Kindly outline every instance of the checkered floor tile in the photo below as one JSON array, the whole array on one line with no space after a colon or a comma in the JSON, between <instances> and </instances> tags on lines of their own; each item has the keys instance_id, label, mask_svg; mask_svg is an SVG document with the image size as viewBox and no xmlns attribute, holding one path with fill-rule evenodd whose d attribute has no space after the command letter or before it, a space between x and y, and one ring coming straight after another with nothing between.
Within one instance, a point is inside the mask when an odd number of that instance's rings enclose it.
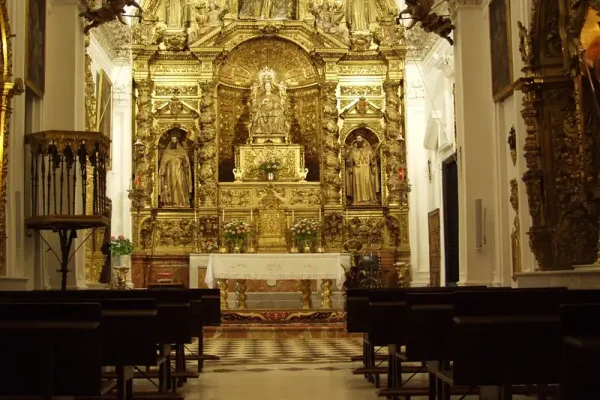
<instances>
[{"instance_id":1,"label":"checkered floor tile","mask_svg":"<svg viewBox=\"0 0 600 400\"><path fill-rule=\"evenodd\" d=\"M362 338L344 338L310 339L299 338L289 339L282 338L274 339L217 339L205 340L203 353L216 355L220 357L221 361L207 362L206 365L218 368L225 366L252 364L320 364L344 362L348 362L351 356L362 354ZM197 343L187 346L188 350L193 353L197 352Z\"/></svg>"}]
</instances>

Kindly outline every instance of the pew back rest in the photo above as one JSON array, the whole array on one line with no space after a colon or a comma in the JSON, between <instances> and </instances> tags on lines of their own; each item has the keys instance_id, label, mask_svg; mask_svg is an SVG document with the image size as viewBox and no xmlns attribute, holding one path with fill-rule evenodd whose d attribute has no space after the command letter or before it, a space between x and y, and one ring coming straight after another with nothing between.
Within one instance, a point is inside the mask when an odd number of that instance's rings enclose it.
<instances>
[{"instance_id":1,"label":"pew back rest","mask_svg":"<svg viewBox=\"0 0 600 400\"><path fill-rule=\"evenodd\" d=\"M92 303L36 303L0 302L0 341L5 344L3 357L8 360L0 365L0 374L4 383L0 386L0 395L13 397L20 396L40 396L51 392L56 395L69 396L92 396L99 395L101 390L102 344L100 326L100 305Z\"/></svg>"},{"instance_id":2,"label":"pew back rest","mask_svg":"<svg viewBox=\"0 0 600 400\"><path fill-rule=\"evenodd\" d=\"M454 303L454 315L463 317L466 316L490 316L513 315L537 315L544 314L557 315L559 307L567 292L567 288L545 288L541 289L522 289L500 290L476 291L466 291L456 292Z\"/></svg>"},{"instance_id":3,"label":"pew back rest","mask_svg":"<svg viewBox=\"0 0 600 400\"><path fill-rule=\"evenodd\" d=\"M406 344L406 338L408 310L408 296L414 294L421 294L425 295L442 293L450 294L456 291L472 291L485 289L482 287L424 287L418 288L375 289L369 292L369 331L372 336L380 337L379 341L390 341L387 343L402 344Z\"/></svg>"},{"instance_id":4,"label":"pew back rest","mask_svg":"<svg viewBox=\"0 0 600 400\"><path fill-rule=\"evenodd\" d=\"M455 294L451 357L454 361L453 366L455 383L461 385L547 384L557 383L558 379L557 361L560 353L560 344L558 310L566 291L563 287L548 289L515 289L508 291L461 292Z\"/></svg>"},{"instance_id":5,"label":"pew back rest","mask_svg":"<svg viewBox=\"0 0 600 400\"><path fill-rule=\"evenodd\" d=\"M368 319L369 299L369 289L348 289L346 293L347 330L350 333L364 333L368 332L369 323Z\"/></svg>"},{"instance_id":6,"label":"pew back rest","mask_svg":"<svg viewBox=\"0 0 600 400\"><path fill-rule=\"evenodd\" d=\"M600 302L596 303L578 304L563 304L560 308L561 332L561 337L571 336L588 337L600 337Z\"/></svg>"}]
</instances>

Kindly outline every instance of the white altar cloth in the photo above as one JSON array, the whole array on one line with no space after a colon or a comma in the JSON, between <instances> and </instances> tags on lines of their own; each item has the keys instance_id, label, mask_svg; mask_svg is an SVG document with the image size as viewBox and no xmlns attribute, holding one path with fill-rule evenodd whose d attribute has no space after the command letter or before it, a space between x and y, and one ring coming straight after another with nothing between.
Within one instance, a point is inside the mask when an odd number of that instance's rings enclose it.
<instances>
[{"instance_id":1,"label":"white altar cloth","mask_svg":"<svg viewBox=\"0 0 600 400\"><path fill-rule=\"evenodd\" d=\"M205 282L209 288L215 287L215 279L281 280L308 280L327 279L336 280L337 287L341 288L345 280L345 269L350 267L350 255L335 253L312 253L310 254L211 254L209 259L206 273Z\"/></svg>"}]
</instances>

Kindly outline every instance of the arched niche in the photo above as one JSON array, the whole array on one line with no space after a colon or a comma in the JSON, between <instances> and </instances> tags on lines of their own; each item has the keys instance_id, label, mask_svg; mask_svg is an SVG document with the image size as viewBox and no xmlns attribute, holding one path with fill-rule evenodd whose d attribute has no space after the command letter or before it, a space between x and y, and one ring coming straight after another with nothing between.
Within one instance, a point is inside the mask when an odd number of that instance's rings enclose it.
<instances>
[{"instance_id":1,"label":"arched niche","mask_svg":"<svg viewBox=\"0 0 600 400\"><path fill-rule=\"evenodd\" d=\"M278 80L283 80L290 89L316 84L320 82L318 71L309 54L299 46L287 40L269 37L252 39L242 43L233 49L224 60L219 69L218 74L220 83L231 86L249 88L259 73L265 66L274 70Z\"/></svg>"},{"instance_id":2,"label":"arched niche","mask_svg":"<svg viewBox=\"0 0 600 400\"><path fill-rule=\"evenodd\" d=\"M309 170L308 181L320 181L321 148L322 144L321 128L320 91L319 84L321 80L318 70L310 55L298 45L288 40L271 37L262 37L248 40L235 47L222 62L218 69L218 85L219 151L219 182L232 182L234 178L232 171L235 165L234 147L247 143L248 134L247 124L249 117L248 103L252 84L258 77L259 73L263 68L268 67L274 70L276 82L285 82L290 103L291 135L293 143L303 145L305 149L305 165Z\"/></svg>"},{"instance_id":3,"label":"arched niche","mask_svg":"<svg viewBox=\"0 0 600 400\"><path fill-rule=\"evenodd\" d=\"M158 207L163 208L188 208L192 207L194 196L195 180L194 167L195 163L194 150L194 142L190 140L188 132L178 127L174 127L164 132L160 137L157 144L158 151L157 180ZM169 176L174 173L180 174L180 178L186 180L181 186L187 189L187 202L181 202L175 193L182 189L180 186L170 187L169 183Z\"/></svg>"},{"instance_id":4,"label":"arched niche","mask_svg":"<svg viewBox=\"0 0 600 400\"><path fill-rule=\"evenodd\" d=\"M352 129L344 136L345 160L344 178L345 184L344 192L347 206L351 207L354 206L358 207L369 206L380 206L382 203L382 166L380 150L381 141L378 135L371 129L367 126L360 126ZM373 151L376 159L375 164L374 178L372 183L376 188L376 200L371 204L367 204L357 203L353 195L353 164L352 153L354 146L357 146L357 139L360 135L369 145Z\"/></svg>"}]
</instances>

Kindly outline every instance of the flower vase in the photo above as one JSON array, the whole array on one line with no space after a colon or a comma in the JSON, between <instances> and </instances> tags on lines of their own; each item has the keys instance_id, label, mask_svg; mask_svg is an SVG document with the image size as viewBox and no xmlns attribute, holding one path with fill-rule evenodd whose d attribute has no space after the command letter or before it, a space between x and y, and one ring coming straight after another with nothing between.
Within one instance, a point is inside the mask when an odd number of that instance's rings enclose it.
<instances>
[{"instance_id":1,"label":"flower vase","mask_svg":"<svg viewBox=\"0 0 600 400\"><path fill-rule=\"evenodd\" d=\"M274 179L274 172L268 172L267 175L268 181L273 181Z\"/></svg>"},{"instance_id":2,"label":"flower vase","mask_svg":"<svg viewBox=\"0 0 600 400\"><path fill-rule=\"evenodd\" d=\"M244 239L236 239L234 243L233 253L235 254L239 254L242 253L242 249L244 241L242 240Z\"/></svg>"},{"instance_id":3,"label":"flower vase","mask_svg":"<svg viewBox=\"0 0 600 400\"><path fill-rule=\"evenodd\" d=\"M311 253L311 246L312 242L310 240L306 240L304 241L303 242L303 253Z\"/></svg>"},{"instance_id":4,"label":"flower vase","mask_svg":"<svg viewBox=\"0 0 600 400\"><path fill-rule=\"evenodd\" d=\"M114 271L118 278L117 270L120 268L121 270L120 274L124 276L126 287L130 288L134 287L131 274L131 255L115 255L111 254L111 264Z\"/></svg>"}]
</instances>

